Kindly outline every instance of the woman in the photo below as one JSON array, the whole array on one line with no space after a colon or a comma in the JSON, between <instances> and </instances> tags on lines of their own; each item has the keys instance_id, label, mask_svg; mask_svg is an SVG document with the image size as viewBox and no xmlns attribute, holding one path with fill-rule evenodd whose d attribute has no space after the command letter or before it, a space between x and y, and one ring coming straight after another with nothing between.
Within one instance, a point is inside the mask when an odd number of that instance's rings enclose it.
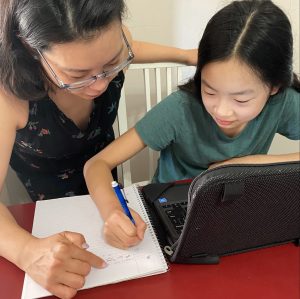
<instances>
[{"instance_id":1,"label":"woman","mask_svg":"<svg viewBox=\"0 0 300 299\"><path fill-rule=\"evenodd\" d=\"M9 163L22 181L33 200L47 199L88 193L82 172L84 163L114 139L112 125L116 116L120 94L124 79L124 70L132 62L176 61L191 64L196 62L195 52L132 41L129 31L122 24L124 5L122 0L103 1L99 0L32 0L26 1L9 0L1 2L0 65L0 161L0 187L3 183ZM18 226L6 208L0 204L0 254L28 273L33 279L55 295L62 298L70 298L83 286L85 277L93 266L101 267L105 264L101 259L86 251L84 237L79 234L67 232L43 239L35 238Z\"/></svg>"}]
</instances>

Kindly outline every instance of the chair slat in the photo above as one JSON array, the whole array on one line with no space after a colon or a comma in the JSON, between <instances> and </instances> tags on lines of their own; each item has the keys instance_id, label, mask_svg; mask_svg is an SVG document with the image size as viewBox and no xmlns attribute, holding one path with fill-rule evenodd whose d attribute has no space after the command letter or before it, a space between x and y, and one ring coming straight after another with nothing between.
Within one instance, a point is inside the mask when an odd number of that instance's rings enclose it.
<instances>
[{"instance_id":1,"label":"chair slat","mask_svg":"<svg viewBox=\"0 0 300 299\"><path fill-rule=\"evenodd\" d=\"M127 114L126 101L126 97L124 89L122 89L121 92L117 119L118 119L117 123L119 134L120 136L128 130ZM122 167L118 167L118 172L121 171L122 180L124 186L128 186L132 184L130 161L126 161L120 166Z\"/></svg>"},{"instance_id":2,"label":"chair slat","mask_svg":"<svg viewBox=\"0 0 300 299\"><path fill-rule=\"evenodd\" d=\"M162 97L161 94L162 90L161 85L161 72L159 68L157 68L155 69L156 81L156 93L157 103L159 103L160 102Z\"/></svg>"},{"instance_id":3,"label":"chair slat","mask_svg":"<svg viewBox=\"0 0 300 299\"><path fill-rule=\"evenodd\" d=\"M172 92L172 79L171 81L172 74L172 70L169 66L167 69L167 95L170 95Z\"/></svg>"},{"instance_id":4,"label":"chair slat","mask_svg":"<svg viewBox=\"0 0 300 299\"><path fill-rule=\"evenodd\" d=\"M144 95L146 110L148 112L151 108L162 100L162 93L166 91L167 95L172 94L172 85L181 83L182 79L182 68L184 65L176 63L154 63L150 64L130 64L128 71L142 70L144 77ZM122 89L118 113L118 130L121 135L128 130L126 102L124 88ZM125 161L118 169L118 175L121 171L123 185L128 186L132 184L132 179L130 161ZM147 161L149 162L148 171L150 181L154 174L156 168L156 164L157 153L150 149ZM154 71L155 79L155 100L153 95L153 101L151 98L151 87L154 92L154 82L149 82ZM162 82L166 77L166 87ZM162 69L166 70L166 73L162 72Z\"/></svg>"},{"instance_id":5,"label":"chair slat","mask_svg":"<svg viewBox=\"0 0 300 299\"><path fill-rule=\"evenodd\" d=\"M179 67L177 69L177 85L182 83L182 69L183 68Z\"/></svg>"},{"instance_id":6,"label":"chair slat","mask_svg":"<svg viewBox=\"0 0 300 299\"><path fill-rule=\"evenodd\" d=\"M150 74L149 69L145 69L144 72L145 88L146 104L146 109L148 112L151 108L151 97L150 80Z\"/></svg>"},{"instance_id":7,"label":"chair slat","mask_svg":"<svg viewBox=\"0 0 300 299\"><path fill-rule=\"evenodd\" d=\"M127 131L128 130L127 113L126 102L126 98L125 94L124 89L122 89L121 94L119 105L118 114L118 126L119 134L121 135Z\"/></svg>"}]
</instances>

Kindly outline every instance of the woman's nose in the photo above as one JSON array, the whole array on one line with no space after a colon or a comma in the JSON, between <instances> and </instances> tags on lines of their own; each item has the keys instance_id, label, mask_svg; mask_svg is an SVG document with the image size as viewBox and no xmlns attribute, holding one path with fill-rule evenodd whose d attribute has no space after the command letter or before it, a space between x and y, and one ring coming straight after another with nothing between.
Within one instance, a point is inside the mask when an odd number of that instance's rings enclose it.
<instances>
[{"instance_id":1,"label":"woman's nose","mask_svg":"<svg viewBox=\"0 0 300 299\"><path fill-rule=\"evenodd\" d=\"M95 91L100 92L106 90L106 89L110 82L110 78L102 78L104 79L99 79L94 82L94 83L89 86L89 88Z\"/></svg>"}]
</instances>

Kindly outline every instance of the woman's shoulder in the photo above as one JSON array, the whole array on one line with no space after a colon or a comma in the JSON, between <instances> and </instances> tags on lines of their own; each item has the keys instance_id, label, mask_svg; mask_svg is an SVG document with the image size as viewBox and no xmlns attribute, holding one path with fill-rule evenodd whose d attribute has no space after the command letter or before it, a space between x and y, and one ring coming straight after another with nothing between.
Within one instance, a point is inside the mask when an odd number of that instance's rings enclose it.
<instances>
[{"instance_id":1,"label":"woman's shoulder","mask_svg":"<svg viewBox=\"0 0 300 299\"><path fill-rule=\"evenodd\" d=\"M10 93L9 93L2 88L0 88L0 116L3 123L16 128L16 130L20 129L26 126L28 120L29 110L29 105L28 101L19 99L14 95Z\"/></svg>"}]
</instances>

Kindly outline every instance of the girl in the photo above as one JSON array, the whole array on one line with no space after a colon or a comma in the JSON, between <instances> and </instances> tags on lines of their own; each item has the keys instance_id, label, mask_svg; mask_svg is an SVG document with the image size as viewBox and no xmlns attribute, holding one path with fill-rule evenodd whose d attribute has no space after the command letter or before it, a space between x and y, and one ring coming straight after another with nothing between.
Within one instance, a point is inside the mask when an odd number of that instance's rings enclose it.
<instances>
[{"instance_id":1,"label":"girl","mask_svg":"<svg viewBox=\"0 0 300 299\"><path fill-rule=\"evenodd\" d=\"M176 61L194 65L197 58L194 50L183 50L133 41L127 29L122 26L122 17L124 10L124 0L43 0L5 0L0 2L0 178L0 188L3 183L9 162L24 184L33 200L47 199L88 193L82 172L84 163L111 142L114 138L112 126L116 116L120 94L124 79L123 70L132 62ZM74 233L61 233L45 239L34 238L18 226L6 208L0 204L0 255L6 258L28 273L36 281L58 297L69 298L75 295L78 289L82 287L85 277L93 266L101 267L105 264L101 259L84 250L84 239L82 235Z\"/></svg>"},{"instance_id":2,"label":"girl","mask_svg":"<svg viewBox=\"0 0 300 299\"><path fill-rule=\"evenodd\" d=\"M124 248L135 245L143 238L146 223L133 211L136 227L124 213L111 187L112 178L110 172L117 165L130 158L147 146L160 152L160 158L153 182L165 182L194 177L211 166L227 163L260 163L299 160L299 153L275 156L266 155L275 134L280 133L289 139L300 140L300 84L298 78L292 73L292 53L293 47L291 27L288 19L281 9L269 1L234 1L214 15L207 25L199 45L197 70L193 80L156 106L130 130L86 163L84 173L90 193L95 201L106 224L104 233L108 242L117 247Z\"/></svg>"}]
</instances>

